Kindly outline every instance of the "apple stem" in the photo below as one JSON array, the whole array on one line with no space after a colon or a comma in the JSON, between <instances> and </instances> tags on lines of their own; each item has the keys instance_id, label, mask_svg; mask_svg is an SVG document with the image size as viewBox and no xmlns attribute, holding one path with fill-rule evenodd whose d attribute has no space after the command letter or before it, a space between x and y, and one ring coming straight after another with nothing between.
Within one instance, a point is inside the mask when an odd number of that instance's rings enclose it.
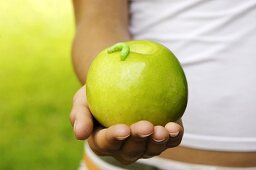
<instances>
[{"instance_id":1,"label":"apple stem","mask_svg":"<svg viewBox=\"0 0 256 170\"><path fill-rule=\"evenodd\" d=\"M119 42L121 43L117 43L115 44L107 50L108 53L112 53L114 52L121 51L120 54L121 61L124 61L127 57L129 54L130 50L129 46L125 43L123 42Z\"/></svg>"}]
</instances>

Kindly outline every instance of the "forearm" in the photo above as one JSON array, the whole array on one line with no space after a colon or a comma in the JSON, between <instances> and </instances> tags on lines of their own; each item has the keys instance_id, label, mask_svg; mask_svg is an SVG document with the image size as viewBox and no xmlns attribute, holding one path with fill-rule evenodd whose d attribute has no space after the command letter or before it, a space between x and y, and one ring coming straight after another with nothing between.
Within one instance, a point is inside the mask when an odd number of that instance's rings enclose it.
<instances>
[{"instance_id":1,"label":"forearm","mask_svg":"<svg viewBox=\"0 0 256 170\"><path fill-rule=\"evenodd\" d=\"M75 0L74 2L76 21L76 32L73 44L72 52L72 56L74 69L80 81L84 84L86 79L87 72L92 61L95 56L103 49L110 46L114 43L122 41L126 41L130 39L128 28L128 20L127 3L126 1L114 0L108 1L109 3L103 0L88 1L86 0Z\"/></svg>"}]
</instances>

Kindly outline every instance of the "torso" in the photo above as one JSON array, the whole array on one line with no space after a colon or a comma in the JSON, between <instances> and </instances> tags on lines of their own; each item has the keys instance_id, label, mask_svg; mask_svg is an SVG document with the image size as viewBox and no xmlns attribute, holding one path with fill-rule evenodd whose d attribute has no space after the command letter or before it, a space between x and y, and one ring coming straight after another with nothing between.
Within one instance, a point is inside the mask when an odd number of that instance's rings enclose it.
<instances>
[{"instance_id":1,"label":"torso","mask_svg":"<svg viewBox=\"0 0 256 170\"><path fill-rule=\"evenodd\" d=\"M256 0L248 0L244 1L238 0L178 0L131 0L130 9L131 13L130 30L134 39L147 39L154 40L163 44L170 48L178 58L183 66L188 79L189 91L189 97L188 106L183 118L185 130L184 138L180 147L166 151L163 155L171 159L195 163L206 164L213 164L227 166L256 166L256 109L255 105L256 99L256 69L255 65L256 61Z\"/></svg>"}]
</instances>

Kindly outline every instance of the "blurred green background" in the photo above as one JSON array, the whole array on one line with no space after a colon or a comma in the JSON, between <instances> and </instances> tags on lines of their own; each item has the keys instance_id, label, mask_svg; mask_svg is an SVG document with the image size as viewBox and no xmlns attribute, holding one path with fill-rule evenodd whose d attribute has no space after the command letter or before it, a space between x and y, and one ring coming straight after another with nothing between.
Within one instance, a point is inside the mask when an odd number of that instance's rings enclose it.
<instances>
[{"instance_id":1,"label":"blurred green background","mask_svg":"<svg viewBox=\"0 0 256 170\"><path fill-rule=\"evenodd\" d=\"M70 57L70 51L74 29L74 22L72 5L72 1L53 0L13 0L7 1L1 0L0 3L0 122L0 169L6 170L17 169L76 169L82 156L83 148L83 142L76 141L72 133L72 129L69 122L69 113L71 106L72 97L75 92L80 86L73 72Z\"/></svg>"}]
</instances>

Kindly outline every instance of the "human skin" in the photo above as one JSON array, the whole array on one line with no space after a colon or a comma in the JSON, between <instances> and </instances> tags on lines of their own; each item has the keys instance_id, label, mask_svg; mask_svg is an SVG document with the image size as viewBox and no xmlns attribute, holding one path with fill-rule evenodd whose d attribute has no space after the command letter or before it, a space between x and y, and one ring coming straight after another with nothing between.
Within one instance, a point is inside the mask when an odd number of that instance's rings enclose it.
<instances>
[{"instance_id":1,"label":"human skin","mask_svg":"<svg viewBox=\"0 0 256 170\"><path fill-rule=\"evenodd\" d=\"M74 130L74 133L77 139L82 140L88 139L88 142L91 148L96 154L112 156L124 164L132 163L141 158L149 158L158 155L166 149L178 146L180 144L183 134L183 128L181 120L174 122L170 122L163 126L155 126L151 123L147 121L139 121L129 126L124 124L120 124L114 125L108 128L104 128L95 123L91 113L88 107L86 96L86 90L85 85L78 90L74 96L72 109L70 115L70 120ZM117 42L132 40L128 30L128 2L125 0L112 0L107 3L103 0L96 0L92 1L88 0L73 0L76 23L76 32L73 45L72 54L74 69L77 76L82 84L87 84L85 82L88 69L94 57L103 49L112 45Z\"/></svg>"}]
</instances>

